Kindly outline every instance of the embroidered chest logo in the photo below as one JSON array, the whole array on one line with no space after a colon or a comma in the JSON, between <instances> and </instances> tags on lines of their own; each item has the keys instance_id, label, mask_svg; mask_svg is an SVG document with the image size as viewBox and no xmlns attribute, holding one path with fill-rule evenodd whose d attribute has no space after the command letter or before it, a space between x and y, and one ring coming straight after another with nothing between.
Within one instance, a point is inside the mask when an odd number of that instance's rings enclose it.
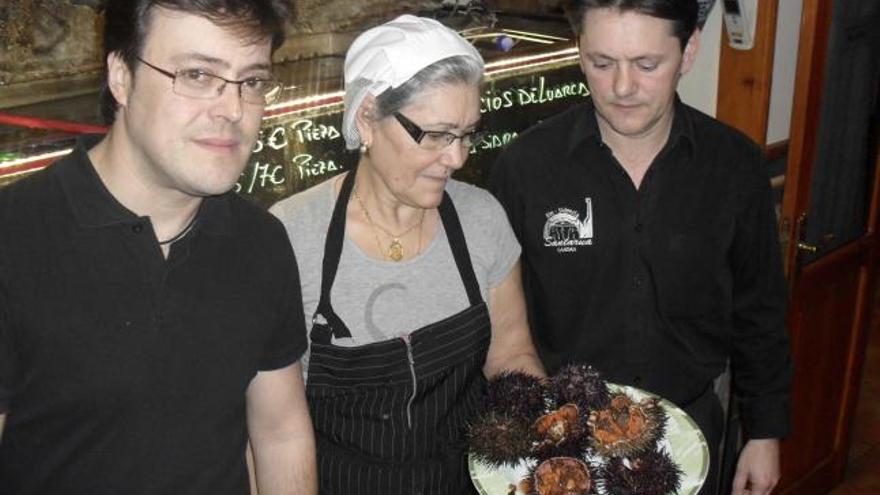
<instances>
[{"instance_id":1,"label":"embroidered chest logo","mask_svg":"<svg viewBox=\"0 0 880 495\"><path fill-rule=\"evenodd\" d=\"M583 213L583 219L581 219L581 212L568 208L561 207L546 213L546 219L543 230L544 246L556 248L557 252L576 252L579 246L591 246L593 242L593 215L591 198L587 197L585 201L585 209Z\"/></svg>"}]
</instances>

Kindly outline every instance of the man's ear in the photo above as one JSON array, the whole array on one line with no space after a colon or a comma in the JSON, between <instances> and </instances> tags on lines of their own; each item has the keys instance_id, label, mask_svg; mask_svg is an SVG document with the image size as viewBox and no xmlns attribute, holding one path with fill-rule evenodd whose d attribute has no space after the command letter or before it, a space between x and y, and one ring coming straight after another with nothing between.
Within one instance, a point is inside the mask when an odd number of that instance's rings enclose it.
<instances>
[{"instance_id":1,"label":"man's ear","mask_svg":"<svg viewBox=\"0 0 880 495\"><path fill-rule=\"evenodd\" d=\"M689 39L684 49L680 74L683 75L690 71L696 59L700 44L702 30L698 28L693 33Z\"/></svg>"},{"instance_id":2,"label":"man's ear","mask_svg":"<svg viewBox=\"0 0 880 495\"><path fill-rule=\"evenodd\" d=\"M108 88L120 107L126 107L128 103L128 99L132 89L133 81L131 70L122 58L116 51L107 55L107 64L108 68L107 75L107 82Z\"/></svg>"},{"instance_id":3,"label":"man's ear","mask_svg":"<svg viewBox=\"0 0 880 495\"><path fill-rule=\"evenodd\" d=\"M355 115L355 122L361 139L361 143L369 146L373 141L374 126L376 125L376 97L368 92L363 99Z\"/></svg>"}]
</instances>

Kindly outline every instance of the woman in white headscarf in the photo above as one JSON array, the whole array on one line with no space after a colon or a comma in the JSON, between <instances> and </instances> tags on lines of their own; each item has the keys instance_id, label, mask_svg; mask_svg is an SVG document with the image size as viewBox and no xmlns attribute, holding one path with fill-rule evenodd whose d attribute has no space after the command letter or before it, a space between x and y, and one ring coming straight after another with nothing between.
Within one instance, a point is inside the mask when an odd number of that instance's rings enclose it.
<instances>
[{"instance_id":1,"label":"woman in white headscarf","mask_svg":"<svg viewBox=\"0 0 880 495\"><path fill-rule=\"evenodd\" d=\"M450 179L450 175L464 165L471 146L479 142L481 56L466 40L434 20L405 15L361 34L351 46L346 56L344 134L348 148L361 150L357 168L279 203L272 210L286 225L298 259L311 343L307 365L307 393L317 438L321 494L462 494L471 490L463 443L465 429L481 399L485 379L505 370L519 370L540 376L544 373L530 339L520 277L519 247L502 208L487 191Z\"/></svg>"}]
</instances>

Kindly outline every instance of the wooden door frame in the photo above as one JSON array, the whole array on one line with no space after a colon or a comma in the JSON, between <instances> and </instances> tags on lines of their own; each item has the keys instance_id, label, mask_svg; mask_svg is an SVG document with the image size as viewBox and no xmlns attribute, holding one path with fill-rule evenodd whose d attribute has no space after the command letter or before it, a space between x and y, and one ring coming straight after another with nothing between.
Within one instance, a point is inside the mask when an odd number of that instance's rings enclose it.
<instances>
[{"instance_id":1,"label":"wooden door frame","mask_svg":"<svg viewBox=\"0 0 880 495\"><path fill-rule=\"evenodd\" d=\"M797 285L799 274L798 242L802 237L803 223L798 221L808 211L811 191L811 177L818 154L816 143L819 136L829 40L833 8L833 3L826 0L803 0L799 47L786 175L788 188L783 199L780 233L785 241L786 272L793 288ZM795 482L784 479L779 491L780 495L825 493L842 479L846 468L852 431L852 423L859 395L868 334L865 330L870 323L872 299L880 252L880 155L875 152L873 183L866 232L863 237L828 254L809 265L811 270L820 270L846 259L861 259L857 291L861 298L855 308L843 380L841 400L837 423L828 427L834 428L832 456ZM793 414L797 414L797 405L793 403ZM794 300L792 306L796 311L798 302Z\"/></svg>"},{"instance_id":2,"label":"wooden door frame","mask_svg":"<svg viewBox=\"0 0 880 495\"><path fill-rule=\"evenodd\" d=\"M722 28L722 40L719 63L718 91L716 105L716 118L742 131L766 150L766 144L772 83L778 10L778 0L762 0L757 3L757 15L753 48L749 50L738 50L731 47L726 30Z\"/></svg>"},{"instance_id":3,"label":"wooden door frame","mask_svg":"<svg viewBox=\"0 0 880 495\"><path fill-rule=\"evenodd\" d=\"M868 259L860 279L860 291L864 291L868 296L862 298L857 308L855 325L863 331L858 332L852 342L850 353L850 361L847 366L848 372L844 387L843 411L838 428L837 443L845 453L837 458L833 471L840 479L844 475L848 459L848 453L852 438L853 421L860 393L867 346L870 334L866 330L871 325L873 297L878 283L878 257L880 257L880 238L877 233L880 228L880 149L874 149L874 180L866 234L860 242L869 244L861 247L866 251Z\"/></svg>"},{"instance_id":4,"label":"wooden door frame","mask_svg":"<svg viewBox=\"0 0 880 495\"><path fill-rule=\"evenodd\" d=\"M853 427L853 421L860 392L867 345L869 335L867 331L872 313L873 294L878 283L877 271L880 266L880 242L877 237L880 226L880 152L874 159L875 169L868 232L864 237L840 248L812 263L811 270L826 270L843 260L860 259L862 267L859 272L857 294L861 295L855 308L848 347L844 378L840 384L842 391L840 402L840 412L837 423L828 427L834 428L833 455L795 482L783 479L776 493L784 495L825 494L843 479L847 465ZM797 312L799 301L793 300L791 309ZM797 415L797 404L792 404L792 413ZM783 463L784 465L786 447L783 443ZM793 345L799 336L793 335ZM791 276L797 277L796 271Z\"/></svg>"},{"instance_id":5,"label":"wooden door frame","mask_svg":"<svg viewBox=\"0 0 880 495\"><path fill-rule=\"evenodd\" d=\"M780 230L782 239L786 240L783 256L786 261L785 271L793 284L798 260L797 244L803 228L798 221L807 211L810 193L810 181L804 179L811 176L813 165L817 157L816 141L818 137L821 112L821 102L825 87L824 82L833 3L823 0L803 0L799 45L786 171L786 182L798 190L783 196Z\"/></svg>"}]
</instances>

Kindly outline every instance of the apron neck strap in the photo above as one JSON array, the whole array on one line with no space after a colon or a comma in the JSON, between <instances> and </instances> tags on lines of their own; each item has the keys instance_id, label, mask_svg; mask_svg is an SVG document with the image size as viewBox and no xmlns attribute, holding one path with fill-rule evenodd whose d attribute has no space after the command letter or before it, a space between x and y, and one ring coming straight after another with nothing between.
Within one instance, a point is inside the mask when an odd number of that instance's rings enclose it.
<instances>
[{"instance_id":1,"label":"apron neck strap","mask_svg":"<svg viewBox=\"0 0 880 495\"><path fill-rule=\"evenodd\" d=\"M442 200L438 208L441 219L448 238L448 242L467 293L470 305L475 306L483 302L482 298L463 231L458 214L452 201L447 192L444 191Z\"/></svg>"},{"instance_id":2,"label":"apron neck strap","mask_svg":"<svg viewBox=\"0 0 880 495\"><path fill-rule=\"evenodd\" d=\"M354 185L354 181L357 169L355 167L344 177L331 218L325 242L322 266L322 277L320 299L313 318L313 326L319 315L325 319L338 339L352 336L347 328L332 308L330 302L330 293L336 274L343 247L346 219L346 210Z\"/></svg>"}]
</instances>

